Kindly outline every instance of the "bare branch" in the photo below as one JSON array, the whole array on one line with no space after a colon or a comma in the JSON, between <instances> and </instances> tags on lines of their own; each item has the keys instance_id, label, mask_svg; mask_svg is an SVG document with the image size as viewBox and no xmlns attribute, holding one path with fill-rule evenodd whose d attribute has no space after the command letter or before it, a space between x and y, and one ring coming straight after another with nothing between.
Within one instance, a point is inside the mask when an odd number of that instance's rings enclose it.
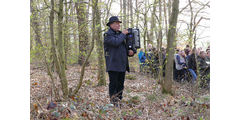
<instances>
[{"instance_id":1,"label":"bare branch","mask_svg":"<svg viewBox=\"0 0 240 120\"><path fill-rule=\"evenodd\" d=\"M44 0L44 2L48 9L49 7L51 10L51 8L48 4L46 0ZM54 12L59 13L57 10L53 9Z\"/></svg>"}]
</instances>

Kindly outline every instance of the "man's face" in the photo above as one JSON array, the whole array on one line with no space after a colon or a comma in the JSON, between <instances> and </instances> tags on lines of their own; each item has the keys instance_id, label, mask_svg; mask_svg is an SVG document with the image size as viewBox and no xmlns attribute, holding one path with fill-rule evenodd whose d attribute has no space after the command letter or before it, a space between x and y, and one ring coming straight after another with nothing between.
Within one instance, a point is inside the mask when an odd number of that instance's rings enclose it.
<instances>
[{"instance_id":1,"label":"man's face","mask_svg":"<svg viewBox=\"0 0 240 120\"><path fill-rule=\"evenodd\" d=\"M185 56L185 52L181 50L180 53L181 56Z\"/></svg>"},{"instance_id":2,"label":"man's face","mask_svg":"<svg viewBox=\"0 0 240 120\"><path fill-rule=\"evenodd\" d=\"M110 24L110 27L115 31L120 31L120 22L112 22L114 23Z\"/></svg>"},{"instance_id":3,"label":"man's face","mask_svg":"<svg viewBox=\"0 0 240 120\"><path fill-rule=\"evenodd\" d=\"M206 53L204 52L203 52L199 55L203 58L207 57L206 56Z\"/></svg>"},{"instance_id":4,"label":"man's face","mask_svg":"<svg viewBox=\"0 0 240 120\"><path fill-rule=\"evenodd\" d=\"M148 48L151 49L152 49L152 44L148 44Z\"/></svg>"},{"instance_id":5,"label":"man's face","mask_svg":"<svg viewBox=\"0 0 240 120\"><path fill-rule=\"evenodd\" d=\"M208 57L210 57L210 51L208 51L207 54Z\"/></svg>"}]
</instances>

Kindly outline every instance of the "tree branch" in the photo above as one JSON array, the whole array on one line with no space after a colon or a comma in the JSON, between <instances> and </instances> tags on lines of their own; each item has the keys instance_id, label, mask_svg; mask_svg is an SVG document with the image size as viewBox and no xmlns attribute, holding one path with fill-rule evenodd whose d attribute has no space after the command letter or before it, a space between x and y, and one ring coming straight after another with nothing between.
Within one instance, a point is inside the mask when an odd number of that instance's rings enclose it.
<instances>
[{"instance_id":1,"label":"tree branch","mask_svg":"<svg viewBox=\"0 0 240 120\"><path fill-rule=\"evenodd\" d=\"M51 9L58 14L59 12L57 10L53 9L48 5L46 0L44 0L44 2L48 9L49 7Z\"/></svg>"}]
</instances>

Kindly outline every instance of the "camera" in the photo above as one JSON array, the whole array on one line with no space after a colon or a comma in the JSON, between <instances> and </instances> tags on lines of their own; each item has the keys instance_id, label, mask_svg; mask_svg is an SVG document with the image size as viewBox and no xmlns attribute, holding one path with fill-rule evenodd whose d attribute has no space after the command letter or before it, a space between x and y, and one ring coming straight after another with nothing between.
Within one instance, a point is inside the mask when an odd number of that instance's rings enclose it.
<instances>
[{"instance_id":1,"label":"camera","mask_svg":"<svg viewBox=\"0 0 240 120\"><path fill-rule=\"evenodd\" d=\"M129 50L133 50L135 54L137 51L137 49L141 48L140 47L140 33L138 28L128 28L128 32L126 40L127 48Z\"/></svg>"}]
</instances>

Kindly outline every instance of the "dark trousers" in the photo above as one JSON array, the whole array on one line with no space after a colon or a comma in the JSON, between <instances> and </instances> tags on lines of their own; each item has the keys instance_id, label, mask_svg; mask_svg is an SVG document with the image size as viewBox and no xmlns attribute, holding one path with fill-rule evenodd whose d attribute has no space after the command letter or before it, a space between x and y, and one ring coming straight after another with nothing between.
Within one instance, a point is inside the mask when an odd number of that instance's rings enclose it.
<instances>
[{"instance_id":1,"label":"dark trousers","mask_svg":"<svg viewBox=\"0 0 240 120\"><path fill-rule=\"evenodd\" d=\"M113 71L109 71L108 74L109 74L109 78L110 82L109 85L109 89L110 101L114 103L114 102L118 102L117 101L122 99L122 95L124 87L125 72L119 72Z\"/></svg>"},{"instance_id":2,"label":"dark trousers","mask_svg":"<svg viewBox=\"0 0 240 120\"><path fill-rule=\"evenodd\" d=\"M186 71L186 69L182 69L180 70L176 70L176 79L179 83L183 78L185 80L186 75L185 77Z\"/></svg>"}]
</instances>

